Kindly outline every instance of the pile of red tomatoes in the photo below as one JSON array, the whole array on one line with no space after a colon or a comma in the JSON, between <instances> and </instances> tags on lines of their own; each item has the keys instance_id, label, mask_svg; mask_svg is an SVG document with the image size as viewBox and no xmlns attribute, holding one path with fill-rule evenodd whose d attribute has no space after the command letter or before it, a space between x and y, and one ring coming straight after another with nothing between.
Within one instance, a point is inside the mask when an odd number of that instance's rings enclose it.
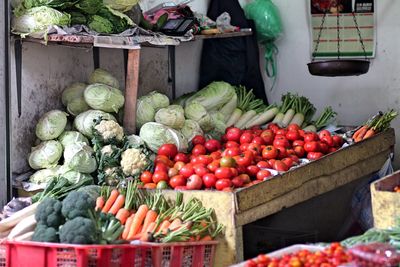
<instances>
[{"instance_id":1,"label":"pile of red tomatoes","mask_svg":"<svg viewBox=\"0 0 400 267\"><path fill-rule=\"evenodd\" d=\"M311 132L305 132L296 125L290 125L284 130L275 124L271 124L264 130L257 127L247 130L243 130L233 127L227 128L225 133L220 140L212 139L206 140L205 136L195 136L190 143L192 148L188 154L178 152L176 146L172 144L164 144L159 149L155 161L154 172L146 171L142 173L141 178L145 188L157 188L164 189L169 187L182 190L214 189L228 191L234 188L246 187L260 182L272 177L272 170L283 172L298 164L300 158L307 158L314 161L324 155L335 151L341 147L343 143L342 137L333 135L328 131L322 131L318 134Z\"/></svg>"}]
</instances>

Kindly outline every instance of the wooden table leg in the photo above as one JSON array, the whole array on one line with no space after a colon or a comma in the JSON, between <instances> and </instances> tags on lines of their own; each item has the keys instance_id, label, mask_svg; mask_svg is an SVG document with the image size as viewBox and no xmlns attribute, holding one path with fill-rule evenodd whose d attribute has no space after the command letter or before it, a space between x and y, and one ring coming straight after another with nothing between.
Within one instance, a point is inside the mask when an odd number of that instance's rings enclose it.
<instances>
[{"instance_id":1,"label":"wooden table leg","mask_svg":"<svg viewBox=\"0 0 400 267\"><path fill-rule=\"evenodd\" d=\"M136 49L132 49L128 51L127 70L126 84L125 91L125 99L124 112L123 125L126 130L127 134L136 134L136 104L138 92L139 76L140 51L140 48Z\"/></svg>"}]
</instances>

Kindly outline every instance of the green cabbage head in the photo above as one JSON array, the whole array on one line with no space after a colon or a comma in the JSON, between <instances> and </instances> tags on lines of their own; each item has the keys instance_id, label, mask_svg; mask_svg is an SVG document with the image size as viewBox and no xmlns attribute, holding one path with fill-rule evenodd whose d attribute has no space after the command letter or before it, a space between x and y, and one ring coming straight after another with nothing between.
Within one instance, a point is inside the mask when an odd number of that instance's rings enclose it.
<instances>
[{"instance_id":1,"label":"green cabbage head","mask_svg":"<svg viewBox=\"0 0 400 267\"><path fill-rule=\"evenodd\" d=\"M103 69L98 68L91 74L88 81L90 85L91 84L100 83L108 85L114 88L120 88L118 80L110 73L107 71Z\"/></svg>"},{"instance_id":2,"label":"green cabbage head","mask_svg":"<svg viewBox=\"0 0 400 267\"><path fill-rule=\"evenodd\" d=\"M67 106L68 104L69 103L74 100L74 99L83 97L84 90L86 89L87 85L88 84L82 83L73 83L63 90L61 99L64 106Z\"/></svg>"},{"instance_id":3,"label":"green cabbage head","mask_svg":"<svg viewBox=\"0 0 400 267\"><path fill-rule=\"evenodd\" d=\"M134 6L139 3L139 0L103 0L103 3L111 8L119 11L124 12L131 10L133 7Z\"/></svg>"},{"instance_id":4,"label":"green cabbage head","mask_svg":"<svg viewBox=\"0 0 400 267\"><path fill-rule=\"evenodd\" d=\"M149 102L155 110L156 111L160 110L159 109L168 107L170 104L169 98L167 96L156 91L151 91L147 96L147 98Z\"/></svg>"},{"instance_id":5,"label":"green cabbage head","mask_svg":"<svg viewBox=\"0 0 400 267\"><path fill-rule=\"evenodd\" d=\"M53 110L44 114L39 120L36 126L36 135L39 139L43 141L55 139L55 138L59 137L64 130L66 126L67 122L67 116L68 114L62 111L58 110Z\"/></svg>"},{"instance_id":6,"label":"green cabbage head","mask_svg":"<svg viewBox=\"0 0 400 267\"><path fill-rule=\"evenodd\" d=\"M62 144L64 148L68 146L69 145L80 142L80 143L84 143L88 145L89 145L89 141L88 140L84 135L79 132L75 131L66 131L62 133L58 139L61 144Z\"/></svg>"},{"instance_id":7,"label":"green cabbage head","mask_svg":"<svg viewBox=\"0 0 400 267\"><path fill-rule=\"evenodd\" d=\"M33 147L28 159L30 167L35 170L48 168L52 168L56 166L61 157L63 152L63 148L60 142L53 140L49 140L51 141L47 141L40 143L37 147Z\"/></svg>"},{"instance_id":8,"label":"green cabbage head","mask_svg":"<svg viewBox=\"0 0 400 267\"><path fill-rule=\"evenodd\" d=\"M86 102L91 108L108 112L113 112L118 113L119 109L124 105L124 95L120 90L104 84L92 84L88 86L85 90L84 94L84 98Z\"/></svg>"},{"instance_id":9,"label":"green cabbage head","mask_svg":"<svg viewBox=\"0 0 400 267\"><path fill-rule=\"evenodd\" d=\"M89 110L87 111L82 113L77 116L74 121L74 127L81 133L87 137L92 138L93 136L93 131L96 121L100 119L117 121L113 115L107 113L100 110Z\"/></svg>"},{"instance_id":10,"label":"green cabbage head","mask_svg":"<svg viewBox=\"0 0 400 267\"><path fill-rule=\"evenodd\" d=\"M56 167L47 169L42 169L35 172L34 174L29 177L29 182L37 184L45 184L49 182L53 177L58 176L58 171L60 168L60 166L58 164Z\"/></svg>"},{"instance_id":11,"label":"green cabbage head","mask_svg":"<svg viewBox=\"0 0 400 267\"><path fill-rule=\"evenodd\" d=\"M200 126L196 121L187 119L189 120L185 120L185 122L181 130L181 132L186 138L189 142L193 139L194 136L198 135L202 135L204 134Z\"/></svg>"},{"instance_id":12,"label":"green cabbage head","mask_svg":"<svg viewBox=\"0 0 400 267\"><path fill-rule=\"evenodd\" d=\"M208 113L204 106L195 101L193 101L186 105L185 110L185 117L192 120L196 121L200 125L201 129L205 132L212 130L213 126L212 119L211 115Z\"/></svg>"},{"instance_id":13,"label":"green cabbage head","mask_svg":"<svg viewBox=\"0 0 400 267\"><path fill-rule=\"evenodd\" d=\"M95 157L94 150L89 146L84 143L77 143L66 146L64 152L64 160L65 160L64 164L72 170L83 173L90 173L94 172L97 168L97 162Z\"/></svg>"},{"instance_id":14,"label":"green cabbage head","mask_svg":"<svg viewBox=\"0 0 400 267\"><path fill-rule=\"evenodd\" d=\"M167 126L178 130L182 128L184 124L185 120L184 111L182 107L178 105L172 105L165 108L161 108L155 115L155 121L159 123L163 124Z\"/></svg>"},{"instance_id":15,"label":"green cabbage head","mask_svg":"<svg viewBox=\"0 0 400 267\"><path fill-rule=\"evenodd\" d=\"M155 110L151 102L150 97L146 96L142 96L144 97L140 97L137 101L136 114L136 123L138 128L139 128L144 124L148 122L153 122L155 118Z\"/></svg>"}]
</instances>

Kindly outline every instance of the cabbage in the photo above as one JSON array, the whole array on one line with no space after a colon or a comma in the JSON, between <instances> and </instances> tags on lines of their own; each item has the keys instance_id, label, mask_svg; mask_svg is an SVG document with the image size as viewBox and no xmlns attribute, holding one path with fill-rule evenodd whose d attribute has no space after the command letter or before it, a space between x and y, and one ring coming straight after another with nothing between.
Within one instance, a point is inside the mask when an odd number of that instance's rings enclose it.
<instances>
[{"instance_id":1,"label":"cabbage","mask_svg":"<svg viewBox=\"0 0 400 267\"><path fill-rule=\"evenodd\" d=\"M155 110L157 112L159 109L168 107L170 104L169 98L167 96L156 91L151 91L147 96L147 98L146 98Z\"/></svg>"},{"instance_id":2,"label":"cabbage","mask_svg":"<svg viewBox=\"0 0 400 267\"><path fill-rule=\"evenodd\" d=\"M120 88L118 80L115 77L105 70L98 68L90 75L88 82L91 84L100 83L108 85L114 88Z\"/></svg>"},{"instance_id":3,"label":"cabbage","mask_svg":"<svg viewBox=\"0 0 400 267\"><path fill-rule=\"evenodd\" d=\"M108 6L103 7L105 8L101 8L97 14L103 18L108 20L112 24L111 33L120 33L126 30L132 26L134 25L134 24L130 17L116 10L115 10Z\"/></svg>"},{"instance_id":4,"label":"cabbage","mask_svg":"<svg viewBox=\"0 0 400 267\"><path fill-rule=\"evenodd\" d=\"M97 120L103 119L106 120L111 120L116 121L115 117L108 113L98 110L89 110L87 111L82 113L77 116L74 121L74 126L79 132L88 137L91 138L93 137L93 129Z\"/></svg>"},{"instance_id":5,"label":"cabbage","mask_svg":"<svg viewBox=\"0 0 400 267\"><path fill-rule=\"evenodd\" d=\"M139 145L144 145L144 141L139 137L141 136L134 135L131 135L127 136L127 141L129 146L136 147L141 146Z\"/></svg>"},{"instance_id":6,"label":"cabbage","mask_svg":"<svg viewBox=\"0 0 400 267\"><path fill-rule=\"evenodd\" d=\"M187 150L188 145L188 141L183 135L183 134L177 131L162 124L153 122L148 122L141 127L139 135L140 137L151 150L156 153L161 145L166 144L174 144L177 146L178 150L183 152Z\"/></svg>"},{"instance_id":7,"label":"cabbage","mask_svg":"<svg viewBox=\"0 0 400 267\"><path fill-rule=\"evenodd\" d=\"M97 13L102 7L102 0L82 0L74 6L77 8L77 9L86 14L93 15Z\"/></svg>"},{"instance_id":8,"label":"cabbage","mask_svg":"<svg viewBox=\"0 0 400 267\"><path fill-rule=\"evenodd\" d=\"M30 167L35 170L47 168L52 168L57 166L58 162L62 155L63 148L60 142L52 140L43 142L37 146L33 147L28 159Z\"/></svg>"},{"instance_id":9,"label":"cabbage","mask_svg":"<svg viewBox=\"0 0 400 267\"><path fill-rule=\"evenodd\" d=\"M194 120L194 121L198 122L202 130L206 132L210 131L213 127L212 123L212 119L210 115L207 111L202 105L197 102L194 101L187 105L186 106L184 112L185 110L185 117L188 119Z\"/></svg>"},{"instance_id":10,"label":"cabbage","mask_svg":"<svg viewBox=\"0 0 400 267\"><path fill-rule=\"evenodd\" d=\"M190 92L192 93L187 93L179 97L174 100L173 100L172 104L180 105L184 107L188 99L196 93L194 92Z\"/></svg>"},{"instance_id":11,"label":"cabbage","mask_svg":"<svg viewBox=\"0 0 400 267\"><path fill-rule=\"evenodd\" d=\"M119 11L124 12L131 10L133 7L134 6L139 3L139 0L103 0L103 3L111 8Z\"/></svg>"},{"instance_id":12,"label":"cabbage","mask_svg":"<svg viewBox=\"0 0 400 267\"><path fill-rule=\"evenodd\" d=\"M118 111L124 104L124 96L120 90L104 84L96 83L97 84L92 84L87 87L84 92L84 98L86 102L91 108L101 110L107 112L113 112L118 113Z\"/></svg>"},{"instance_id":13,"label":"cabbage","mask_svg":"<svg viewBox=\"0 0 400 267\"><path fill-rule=\"evenodd\" d=\"M76 184L83 180L87 180L89 179L93 180L93 178L90 174L82 173L72 170L71 170L62 174L61 176L66 179L72 184Z\"/></svg>"},{"instance_id":14,"label":"cabbage","mask_svg":"<svg viewBox=\"0 0 400 267\"><path fill-rule=\"evenodd\" d=\"M32 0L24 0L23 3L24 8L26 9L30 9L35 7L44 6L51 7L60 10L73 6L75 3L79 1L79 0Z\"/></svg>"},{"instance_id":15,"label":"cabbage","mask_svg":"<svg viewBox=\"0 0 400 267\"><path fill-rule=\"evenodd\" d=\"M155 121L162 124L175 129L179 129L183 127L185 120L184 111L182 107L178 105L172 105L165 108L163 108L158 111L155 115Z\"/></svg>"},{"instance_id":16,"label":"cabbage","mask_svg":"<svg viewBox=\"0 0 400 267\"><path fill-rule=\"evenodd\" d=\"M66 126L67 122L67 113L64 112L59 110L53 110L44 114L39 120L36 126L36 135L40 140L44 141L54 139L58 137L64 130Z\"/></svg>"},{"instance_id":17,"label":"cabbage","mask_svg":"<svg viewBox=\"0 0 400 267\"><path fill-rule=\"evenodd\" d=\"M83 112L84 112L90 109L89 105L88 105L83 97L79 97L81 98L76 98L69 102L67 106L67 112L73 116L76 116Z\"/></svg>"},{"instance_id":18,"label":"cabbage","mask_svg":"<svg viewBox=\"0 0 400 267\"><path fill-rule=\"evenodd\" d=\"M29 178L29 182L37 184L48 183L53 177L58 176L58 171L60 168L60 166L55 166L57 167L46 169L42 169L37 171L32 175Z\"/></svg>"},{"instance_id":19,"label":"cabbage","mask_svg":"<svg viewBox=\"0 0 400 267\"><path fill-rule=\"evenodd\" d=\"M111 21L106 18L103 17L98 15L94 15L90 17L88 25L87 25L90 29L90 30L94 31L98 33L108 34L112 34L113 32L113 25Z\"/></svg>"},{"instance_id":20,"label":"cabbage","mask_svg":"<svg viewBox=\"0 0 400 267\"><path fill-rule=\"evenodd\" d=\"M94 172L97 168L97 162L95 158L94 151L92 148L84 143L74 143L76 144L71 144L65 147L64 154L65 165L75 171L83 173L90 173Z\"/></svg>"},{"instance_id":21,"label":"cabbage","mask_svg":"<svg viewBox=\"0 0 400 267\"><path fill-rule=\"evenodd\" d=\"M148 122L153 122L155 118L155 110L152 105L149 97L147 96L142 96L144 97L140 97L137 101L136 116L136 123L138 128L139 128L144 124Z\"/></svg>"},{"instance_id":22,"label":"cabbage","mask_svg":"<svg viewBox=\"0 0 400 267\"><path fill-rule=\"evenodd\" d=\"M218 112L215 112L211 113L213 129L208 133L211 134L213 138L218 139L220 139L223 134L224 134L227 127L224 120L224 116L222 113Z\"/></svg>"},{"instance_id":23,"label":"cabbage","mask_svg":"<svg viewBox=\"0 0 400 267\"><path fill-rule=\"evenodd\" d=\"M197 92L191 97L187 101L186 103L190 103L194 101L202 105L207 111L217 110L221 108L233 98L236 93L234 88L229 83L223 82L214 82Z\"/></svg>"},{"instance_id":24,"label":"cabbage","mask_svg":"<svg viewBox=\"0 0 400 267\"><path fill-rule=\"evenodd\" d=\"M83 97L84 90L86 89L87 85L84 83L74 83L72 84L63 90L62 95L62 99L61 97L62 103L65 107L66 106L72 101L77 98L79 98Z\"/></svg>"},{"instance_id":25,"label":"cabbage","mask_svg":"<svg viewBox=\"0 0 400 267\"><path fill-rule=\"evenodd\" d=\"M190 120L185 120L184 124L181 130L181 132L189 142L191 141L194 136L199 135L203 135L203 132L200 126L196 121Z\"/></svg>"},{"instance_id":26,"label":"cabbage","mask_svg":"<svg viewBox=\"0 0 400 267\"><path fill-rule=\"evenodd\" d=\"M41 38L46 37L48 32L51 27L55 25L60 26L68 26L70 22L70 15L56 10L52 8L44 6L36 7L30 9L24 10L18 16L14 16L12 22L12 33L18 34L22 37L29 35L36 38Z\"/></svg>"},{"instance_id":27,"label":"cabbage","mask_svg":"<svg viewBox=\"0 0 400 267\"><path fill-rule=\"evenodd\" d=\"M89 145L89 142L87 138L79 132L75 131L66 131L62 133L62 134L58 139L61 144L62 144L64 148L69 145L72 144L80 142L82 143L82 142L88 145Z\"/></svg>"}]
</instances>

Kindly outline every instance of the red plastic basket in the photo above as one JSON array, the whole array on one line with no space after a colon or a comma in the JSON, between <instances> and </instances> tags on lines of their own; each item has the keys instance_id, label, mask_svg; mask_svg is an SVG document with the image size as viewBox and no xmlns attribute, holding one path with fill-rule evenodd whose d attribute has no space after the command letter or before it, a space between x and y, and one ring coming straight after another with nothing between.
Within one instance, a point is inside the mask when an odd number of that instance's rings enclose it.
<instances>
[{"instance_id":1,"label":"red plastic basket","mask_svg":"<svg viewBox=\"0 0 400 267\"><path fill-rule=\"evenodd\" d=\"M77 245L29 242L10 242L0 245L0 267L32 267L36 266L47 267L93 267L97 266L106 267L145 267L149 266L156 267L187 267L185 266L200 267L213 266L213 263L217 241L208 241L206 242L196 242L174 243L161 244L155 243L142 243L135 245Z\"/></svg>"}]
</instances>

